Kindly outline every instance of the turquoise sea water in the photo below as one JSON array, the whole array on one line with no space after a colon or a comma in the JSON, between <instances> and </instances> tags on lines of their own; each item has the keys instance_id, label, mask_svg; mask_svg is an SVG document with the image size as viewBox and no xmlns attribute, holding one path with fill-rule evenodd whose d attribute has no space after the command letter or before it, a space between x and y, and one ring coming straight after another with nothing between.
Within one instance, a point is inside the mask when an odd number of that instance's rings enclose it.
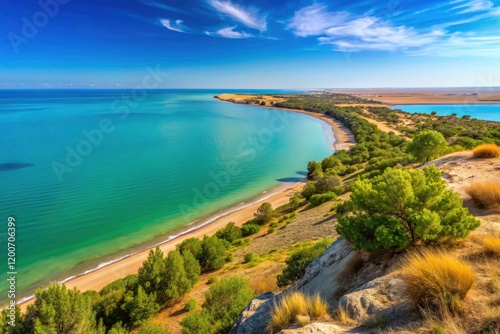
<instances>
[{"instance_id":1,"label":"turquoise sea water","mask_svg":"<svg viewBox=\"0 0 500 334\"><path fill-rule=\"evenodd\" d=\"M424 113L429 114L434 111L440 116L450 115L454 113L459 117L466 115L483 120L500 121L500 104L472 104L468 105L460 104L458 105L404 105L392 107L391 109L399 109L411 113Z\"/></svg>"},{"instance_id":2,"label":"turquoise sea water","mask_svg":"<svg viewBox=\"0 0 500 334\"><path fill-rule=\"evenodd\" d=\"M321 159L331 154L331 132L324 123L305 115L269 109L224 103L212 98L218 91L198 91L160 90L147 92L146 96L132 96L130 90L29 90L23 91L0 91L0 126L2 130L0 145L0 220L4 221L0 230L1 258L7 267L6 243L7 219L12 215L16 220L17 291L28 295L32 288L52 280L61 280L128 253L131 247L184 226L208 214L248 199L281 182L303 178L308 161ZM6 299L7 281L2 279L0 302Z\"/></svg>"}]
</instances>

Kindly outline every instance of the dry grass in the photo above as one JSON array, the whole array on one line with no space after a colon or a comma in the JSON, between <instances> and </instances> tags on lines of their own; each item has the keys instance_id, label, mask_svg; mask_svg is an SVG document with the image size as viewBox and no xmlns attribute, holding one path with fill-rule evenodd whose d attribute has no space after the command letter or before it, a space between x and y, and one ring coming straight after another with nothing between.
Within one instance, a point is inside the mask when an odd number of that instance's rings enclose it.
<instances>
[{"instance_id":1,"label":"dry grass","mask_svg":"<svg viewBox=\"0 0 500 334\"><path fill-rule=\"evenodd\" d=\"M473 149L473 157L476 158L496 158L500 157L500 147L494 144L483 144Z\"/></svg>"},{"instance_id":2,"label":"dry grass","mask_svg":"<svg viewBox=\"0 0 500 334\"><path fill-rule=\"evenodd\" d=\"M296 291L283 295L273 306L271 313L271 317L266 330L270 333L276 333L284 329L288 328L293 324L297 323L301 326L305 326L313 319L318 319L323 318L327 315L328 305L321 298L319 295L309 296L304 295L302 292ZM304 323L307 319L308 323Z\"/></svg>"},{"instance_id":3,"label":"dry grass","mask_svg":"<svg viewBox=\"0 0 500 334\"><path fill-rule=\"evenodd\" d=\"M276 277L274 276L267 276L251 282L250 286L254 291L257 296L260 295L264 294L268 292L274 292L279 291L279 289L277 285Z\"/></svg>"},{"instance_id":4,"label":"dry grass","mask_svg":"<svg viewBox=\"0 0 500 334\"><path fill-rule=\"evenodd\" d=\"M475 274L473 270L469 265L442 251L428 251L422 254L413 254L408 257L403 272L405 284L405 292L413 304L417 306L439 312L443 309L455 314L461 311L462 302L475 280Z\"/></svg>"},{"instance_id":5,"label":"dry grass","mask_svg":"<svg viewBox=\"0 0 500 334\"><path fill-rule=\"evenodd\" d=\"M487 209L500 209L500 183L474 183L465 189L466 192L473 200L479 207Z\"/></svg>"},{"instance_id":6,"label":"dry grass","mask_svg":"<svg viewBox=\"0 0 500 334\"><path fill-rule=\"evenodd\" d=\"M481 238L481 242L486 252L492 255L496 256L500 256L500 236L496 236L488 235L490 236L485 236Z\"/></svg>"},{"instance_id":7,"label":"dry grass","mask_svg":"<svg viewBox=\"0 0 500 334\"><path fill-rule=\"evenodd\" d=\"M339 306L339 307L334 313L335 318L343 324L346 325L352 325L356 324L356 321L350 317L347 311L343 308Z\"/></svg>"},{"instance_id":8,"label":"dry grass","mask_svg":"<svg viewBox=\"0 0 500 334\"><path fill-rule=\"evenodd\" d=\"M459 319L454 318L447 310L441 310L440 315L438 316L431 312L425 312L424 315L425 321L426 323L423 329L428 333L435 334L468 334L467 330L463 327Z\"/></svg>"}]
</instances>

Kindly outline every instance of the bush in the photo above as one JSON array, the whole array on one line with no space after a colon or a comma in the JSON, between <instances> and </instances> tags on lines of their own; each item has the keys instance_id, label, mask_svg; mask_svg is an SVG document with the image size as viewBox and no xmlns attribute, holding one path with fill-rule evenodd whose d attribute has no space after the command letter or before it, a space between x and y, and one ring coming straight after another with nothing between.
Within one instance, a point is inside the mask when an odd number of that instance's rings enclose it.
<instances>
[{"instance_id":1,"label":"bush","mask_svg":"<svg viewBox=\"0 0 500 334\"><path fill-rule=\"evenodd\" d=\"M294 252L285 260L286 266L283 270L281 274L277 276L277 285L280 287L284 287L303 277L305 270L310 263L316 258L326 251L333 241L330 239L326 238L313 245L299 250Z\"/></svg>"},{"instance_id":2,"label":"bush","mask_svg":"<svg viewBox=\"0 0 500 334\"><path fill-rule=\"evenodd\" d=\"M201 246L202 242L200 239L196 238L188 238L181 243L176 246L177 249L183 254L188 251L190 252L198 259L200 255L201 251Z\"/></svg>"},{"instance_id":3,"label":"bush","mask_svg":"<svg viewBox=\"0 0 500 334\"><path fill-rule=\"evenodd\" d=\"M487 252L493 255L500 256L500 236L493 236L489 235L491 236L485 236L481 238L481 241L486 251Z\"/></svg>"},{"instance_id":4,"label":"bush","mask_svg":"<svg viewBox=\"0 0 500 334\"><path fill-rule=\"evenodd\" d=\"M436 311L448 311L455 314L461 310L461 302L465 298L475 279L475 274L471 267L467 264L444 252L428 251L421 255L414 254L408 257L405 267L403 268L404 284L405 293L414 305L430 309Z\"/></svg>"},{"instance_id":5,"label":"bush","mask_svg":"<svg viewBox=\"0 0 500 334\"><path fill-rule=\"evenodd\" d=\"M328 308L327 303L323 301L319 295L316 295L312 297L305 296L302 292L296 291L284 295L274 304L271 310L271 316L266 329L271 333L277 333L284 329L288 328L295 323L300 323L303 327L308 321L319 319L326 315Z\"/></svg>"},{"instance_id":6,"label":"bush","mask_svg":"<svg viewBox=\"0 0 500 334\"><path fill-rule=\"evenodd\" d=\"M216 333L227 334L237 319L242 310L247 306L254 296L253 291L249 288L247 280L239 277L230 277L219 282L210 287L209 291L205 295L205 302L202 306L209 312L213 324L216 329Z\"/></svg>"},{"instance_id":7,"label":"bush","mask_svg":"<svg viewBox=\"0 0 500 334\"><path fill-rule=\"evenodd\" d=\"M310 199L310 204L313 206L317 206L326 202L334 200L337 198L336 194L332 192L328 192L326 193L313 195Z\"/></svg>"},{"instance_id":8,"label":"bush","mask_svg":"<svg viewBox=\"0 0 500 334\"><path fill-rule=\"evenodd\" d=\"M254 215L256 219L254 219L257 224L262 225L269 223L274 217L276 213L274 209L273 208L271 203L265 202L259 207L257 211Z\"/></svg>"},{"instance_id":9,"label":"bush","mask_svg":"<svg viewBox=\"0 0 500 334\"><path fill-rule=\"evenodd\" d=\"M146 324L142 325L139 331L138 330L138 334L169 334L170 332L168 329L160 325L152 323L153 322L147 322Z\"/></svg>"},{"instance_id":10,"label":"bush","mask_svg":"<svg viewBox=\"0 0 500 334\"><path fill-rule=\"evenodd\" d=\"M242 236L249 236L257 233L261 230L260 229L259 225L252 223L248 223L248 222L242 225Z\"/></svg>"},{"instance_id":11,"label":"bush","mask_svg":"<svg viewBox=\"0 0 500 334\"><path fill-rule=\"evenodd\" d=\"M486 209L500 209L500 183L495 182L493 183L475 183L465 189L467 193L479 207Z\"/></svg>"},{"instance_id":12,"label":"bush","mask_svg":"<svg viewBox=\"0 0 500 334\"><path fill-rule=\"evenodd\" d=\"M196 309L198 304L196 300L197 299L189 299L186 303L184 307L184 310L190 312L188 311L192 311Z\"/></svg>"},{"instance_id":13,"label":"bush","mask_svg":"<svg viewBox=\"0 0 500 334\"><path fill-rule=\"evenodd\" d=\"M308 182L304 188L303 189L301 195L308 200L316 193L316 188L314 182Z\"/></svg>"},{"instance_id":14,"label":"bush","mask_svg":"<svg viewBox=\"0 0 500 334\"><path fill-rule=\"evenodd\" d=\"M276 230L276 228L275 227L271 227L271 225L268 229L267 233L270 234L274 233Z\"/></svg>"},{"instance_id":15,"label":"bush","mask_svg":"<svg viewBox=\"0 0 500 334\"><path fill-rule=\"evenodd\" d=\"M421 170L415 169L405 170L390 168L382 175L369 180L359 180L354 183L350 200L338 208L338 219L337 232L346 238L357 249L363 249L370 252L385 249L404 249L422 243L437 241L442 242L447 240L467 237L470 231L478 227L481 223L476 219L462 206L462 202L456 193L446 189L446 184L439 171L434 165Z\"/></svg>"},{"instance_id":16,"label":"bush","mask_svg":"<svg viewBox=\"0 0 500 334\"><path fill-rule=\"evenodd\" d=\"M211 277L207 280L207 284L209 285L219 282L219 278L217 276L213 276Z\"/></svg>"},{"instance_id":17,"label":"bush","mask_svg":"<svg viewBox=\"0 0 500 334\"><path fill-rule=\"evenodd\" d=\"M244 255L244 262L247 263L255 261L257 258L257 257L253 252L249 252Z\"/></svg>"},{"instance_id":18,"label":"bush","mask_svg":"<svg viewBox=\"0 0 500 334\"><path fill-rule=\"evenodd\" d=\"M235 222L230 222L223 228L218 231L217 230L216 236L220 239L226 240L230 243L231 243L238 239L242 237L242 231L239 227L235 226Z\"/></svg>"},{"instance_id":19,"label":"bush","mask_svg":"<svg viewBox=\"0 0 500 334\"><path fill-rule=\"evenodd\" d=\"M473 157L476 158L496 158L500 157L500 147L494 144L486 144L478 146L477 147L473 149Z\"/></svg>"},{"instance_id":20,"label":"bush","mask_svg":"<svg viewBox=\"0 0 500 334\"><path fill-rule=\"evenodd\" d=\"M180 323L183 327L182 334L215 334L216 331L213 325L211 315L205 310L199 312L192 312L183 319Z\"/></svg>"},{"instance_id":21,"label":"bush","mask_svg":"<svg viewBox=\"0 0 500 334\"><path fill-rule=\"evenodd\" d=\"M434 130L426 130L417 134L407 148L408 152L416 157L417 160L421 162L427 162L432 159L436 158L445 153L448 145L445 138L441 133Z\"/></svg>"},{"instance_id":22,"label":"bush","mask_svg":"<svg viewBox=\"0 0 500 334\"><path fill-rule=\"evenodd\" d=\"M291 197L290 196L289 202L289 206L291 210L295 210L300 206L301 202L299 197L295 195Z\"/></svg>"}]
</instances>

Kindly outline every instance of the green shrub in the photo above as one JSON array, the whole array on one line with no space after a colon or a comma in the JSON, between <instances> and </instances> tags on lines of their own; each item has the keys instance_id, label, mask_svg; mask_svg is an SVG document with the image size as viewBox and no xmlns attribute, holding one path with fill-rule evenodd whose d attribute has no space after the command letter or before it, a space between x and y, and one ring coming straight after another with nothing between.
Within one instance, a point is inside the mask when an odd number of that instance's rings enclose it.
<instances>
[{"instance_id":1,"label":"green shrub","mask_svg":"<svg viewBox=\"0 0 500 334\"><path fill-rule=\"evenodd\" d=\"M213 325L211 315L205 310L199 312L192 312L183 319L180 324L183 325L182 334L215 334L216 330Z\"/></svg>"},{"instance_id":2,"label":"green shrub","mask_svg":"<svg viewBox=\"0 0 500 334\"><path fill-rule=\"evenodd\" d=\"M255 217L254 219L256 224L263 225L269 223L274 217L276 214L275 210L273 208L271 203L265 202L259 207L257 211L254 215Z\"/></svg>"},{"instance_id":3,"label":"green shrub","mask_svg":"<svg viewBox=\"0 0 500 334\"><path fill-rule=\"evenodd\" d=\"M427 130L419 133L415 136L412 142L408 145L407 149L410 154L414 155L417 160L421 162L427 162L432 159L436 158L445 153L448 145L447 141L441 133L433 130Z\"/></svg>"},{"instance_id":4,"label":"green shrub","mask_svg":"<svg viewBox=\"0 0 500 334\"><path fill-rule=\"evenodd\" d=\"M285 261L286 265L281 274L277 276L277 285L280 287L284 287L302 278L308 265L315 259L326 251L333 241L330 239L326 238L313 245L296 251L291 254Z\"/></svg>"},{"instance_id":5,"label":"green shrub","mask_svg":"<svg viewBox=\"0 0 500 334\"><path fill-rule=\"evenodd\" d=\"M300 198L298 196L294 195L295 196L290 197L289 202L289 206L291 210L295 210L300 206L301 202Z\"/></svg>"},{"instance_id":6,"label":"green shrub","mask_svg":"<svg viewBox=\"0 0 500 334\"><path fill-rule=\"evenodd\" d=\"M219 278L217 276L213 276L209 278L207 282L208 286L209 285L219 282Z\"/></svg>"},{"instance_id":7,"label":"green shrub","mask_svg":"<svg viewBox=\"0 0 500 334\"><path fill-rule=\"evenodd\" d=\"M223 228L218 231L217 230L216 236L220 239L226 240L230 243L231 243L238 239L242 237L242 231L239 227L235 226L235 222L230 222Z\"/></svg>"},{"instance_id":8,"label":"green shrub","mask_svg":"<svg viewBox=\"0 0 500 334\"><path fill-rule=\"evenodd\" d=\"M244 262L247 263L255 261L257 258L257 257L253 252L249 252L244 255Z\"/></svg>"},{"instance_id":9,"label":"green shrub","mask_svg":"<svg viewBox=\"0 0 500 334\"><path fill-rule=\"evenodd\" d=\"M155 324L151 322L148 322L141 326L141 327L139 331L138 330L138 334L169 334L170 332L168 329L158 324Z\"/></svg>"},{"instance_id":10,"label":"green shrub","mask_svg":"<svg viewBox=\"0 0 500 334\"><path fill-rule=\"evenodd\" d=\"M316 193L316 190L315 183L310 181L311 182L308 182L302 191L302 196L308 200Z\"/></svg>"},{"instance_id":11,"label":"green shrub","mask_svg":"<svg viewBox=\"0 0 500 334\"><path fill-rule=\"evenodd\" d=\"M329 201L335 200L337 197L335 193L331 192L327 192L327 193L313 195L310 199L310 204L313 206L317 206L326 202Z\"/></svg>"},{"instance_id":12,"label":"green shrub","mask_svg":"<svg viewBox=\"0 0 500 334\"><path fill-rule=\"evenodd\" d=\"M184 307L184 310L190 312L188 311L192 311L196 309L198 304L196 300L192 298L187 301Z\"/></svg>"},{"instance_id":13,"label":"green shrub","mask_svg":"<svg viewBox=\"0 0 500 334\"><path fill-rule=\"evenodd\" d=\"M224 240L220 239L215 236L210 237L208 236L204 236L201 246L201 251L200 255L198 259L202 269L202 271L211 271L220 269L224 265L226 261L227 249L229 248L229 244Z\"/></svg>"},{"instance_id":14,"label":"green shrub","mask_svg":"<svg viewBox=\"0 0 500 334\"><path fill-rule=\"evenodd\" d=\"M276 230L277 229L273 227L269 227L267 233L270 234L274 233Z\"/></svg>"},{"instance_id":15,"label":"green shrub","mask_svg":"<svg viewBox=\"0 0 500 334\"><path fill-rule=\"evenodd\" d=\"M339 209L337 232L351 242L356 249L363 249L367 251L374 251L382 249L405 249L410 246L433 241L441 241L467 237L470 231L478 227L481 223L476 219L462 206L462 202L456 193L446 189L446 183L441 177L441 173L434 165L421 170L415 169L406 170L396 169L389 169L382 175L370 180L359 180L354 183L350 200L344 203Z\"/></svg>"},{"instance_id":16,"label":"green shrub","mask_svg":"<svg viewBox=\"0 0 500 334\"><path fill-rule=\"evenodd\" d=\"M260 230L260 226L256 224L246 222L248 223L243 224L242 227L242 236L249 236L258 233Z\"/></svg>"}]
</instances>

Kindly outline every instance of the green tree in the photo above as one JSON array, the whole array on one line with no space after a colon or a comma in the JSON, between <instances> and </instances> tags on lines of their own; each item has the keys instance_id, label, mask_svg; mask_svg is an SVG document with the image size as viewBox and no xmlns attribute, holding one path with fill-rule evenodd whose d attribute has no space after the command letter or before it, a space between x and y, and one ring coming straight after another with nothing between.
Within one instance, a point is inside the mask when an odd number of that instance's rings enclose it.
<instances>
[{"instance_id":1,"label":"green tree","mask_svg":"<svg viewBox=\"0 0 500 334\"><path fill-rule=\"evenodd\" d=\"M342 180L339 176L335 175L325 175L317 180L315 184L315 194L320 194L332 191L339 189L342 185Z\"/></svg>"},{"instance_id":2,"label":"green tree","mask_svg":"<svg viewBox=\"0 0 500 334\"><path fill-rule=\"evenodd\" d=\"M138 282L142 287L147 294L155 293L160 290L160 286L165 272L165 261L163 253L158 246L154 250L150 250L148 257L143 263L138 272Z\"/></svg>"},{"instance_id":3,"label":"green tree","mask_svg":"<svg viewBox=\"0 0 500 334\"><path fill-rule=\"evenodd\" d=\"M165 289L164 293L167 300L173 299L183 295L191 289L193 284L192 283L186 272L184 264L184 260L180 252L176 250L169 252L167 257L165 261L165 267L164 282Z\"/></svg>"},{"instance_id":4,"label":"green tree","mask_svg":"<svg viewBox=\"0 0 500 334\"><path fill-rule=\"evenodd\" d=\"M200 312L192 312L188 315L180 322L183 327L182 334L215 334L215 329L212 323L212 318L207 310L204 310Z\"/></svg>"},{"instance_id":5,"label":"green tree","mask_svg":"<svg viewBox=\"0 0 500 334\"><path fill-rule=\"evenodd\" d=\"M211 271L220 269L225 264L226 260L226 255L229 244L225 241L220 239L215 236L210 237L205 235L202 241L200 257L198 259L200 263L201 267L203 271Z\"/></svg>"},{"instance_id":6,"label":"green tree","mask_svg":"<svg viewBox=\"0 0 500 334\"><path fill-rule=\"evenodd\" d=\"M291 210L296 210L300 206L301 202L300 198L296 195L294 195L290 197L289 202L289 206Z\"/></svg>"},{"instance_id":7,"label":"green tree","mask_svg":"<svg viewBox=\"0 0 500 334\"><path fill-rule=\"evenodd\" d=\"M478 227L481 223L476 219L462 206L462 202L456 193L446 189L446 183L441 177L441 173L434 165L421 170L415 169L406 170L390 168L383 174L370 180L359 180L354 183L350 200L345 203L338 218L337 231L357 248L372 251L383 249L404 249L422 243L467 237L470 231Z\"/></svg>"},{"instance_id":8,"label":"green tree","mask_svg":"<svg viewBox=\"0 0 500 334\"><path fill-rule=\"evenodd\" d=\"M216 333L223 334L228 333L232 326L234 324L242 310L247 306L254 296L253 292L249 287L248 280L238 277L230 277L219 282L211 286L209 290L205 295L205 302L202 306L207 309L216 328Z\"/></svg>"},{"instance_id":9,"label":"green tree","mask_svg":"<svg viewBox=\"0 0 500 334\"><path fill-rule=\"evenodd\" d=\"M190 252L198 259L201 253L201 248L202 241L198 238L189 238L185 240L181 243L182 244L177 245L177 249L183 254L188 251Z\"/></svg>"},{"instance_id":10,"label":"green tree","mask_svg":"<svg viewBox=\"0 0 500 334\"><path fill-rule=\"evenodd\" d=\"M257 233L261 230L260 229L259 225L249 222L242 224L242 236L246 237Z\"/></svg>"},{"instance_id":11,"label":"green tree","mask_svg":"<svg viewBox=\"0 0 500 334\"><path fill-rule=\"evenodd\" d=\"M27 333L31 333L58 334L62 333L69 334L77 334L96 333L96 324L95 315L92 309L90 298L76 289L68 290L65 285L52 284L46 289L40 289L35 292L35 302L29 306L25 318L25 329Z\"/></svg>"},{"instance_id":12,"label":"green tree","mask_svg":"<svg viewBox=\"0 0 500 334\"><path fill-rule=\"evenodd\" d=\"M183 254L182 255L186 276L190 282L192 286L198 282L201 272L201 268L199 262L191 252L187 252Z\"/></svg>"},{"instance_id":13,"label":"green tree","mask_svg":"<svg viewBox=\"0 0 500 334\"><path fill-rule=\"evenodd\" d=\"M260 225L263 225L269 223L274 217L276 213L273 209L272 204L268 202L265 202L260 206L255 214L254 213L255 218L255 222Z\"/></svg>"},{"instance_id":14,"label":"green tree","mask_svg":"<svg viewBox=\"0 0 500 334\"><path fill-rule=\"evenodd\" d=\"M124 310L127 312L130 318L130 324L133 326L137 326L143 323L143 321L150 318L159 310L159 306L156 302L157 298L155 293L149 294L145 292L141 286L139 286L135 295L132 291L128 291L125 295L125 302L123 305Z\"/></svg>"},{"instance_id":15,"label":"green tree","mask_svg":"<svg viewBox=\"0 0 500 334\"><path fill-rule=\"evenodd\" d=\"M19 306L16 305L11 308L6 308L2 310L0 317L0 334L22 334L26 333L23 327L24 319L23 315Z\"/></svg>"},{"instance_id":16,"label":"green tree","mask_svg":"<svg viewBox=\"0 0 500 334\"><path fill-rule=\"evenodd\" d=\"M234 222L230 222L223 228L218 231L217 230L216 236L220 239L226 240L230 243L240 238L241 238L242 232L240 228L236 226Z\"/></svg>"},{"instance_id":17,"label":"green tree","mask_svg":"<svg viewBox=\"0 0 500 334\"><path fill-rule=\"evenodd\" d=\"M142 325L139 331L138 330L138 334L169 334L170 332L168 329L162 326L149 321Z\"/></svg>"},{"instance_id":18,"label":"green tree","mask_svg":"<svg viewBox=\"0 0 500 334\"><path fill-rule=\"evenodd\" d=\"M121 322L118 322L109 330L107 334L130 334L130 331L126 328L123 326Z\"/></svg>"},{"instance_id":19,"label":"green tree","mask_svg":"<svg viewBox=\"0 0 500 334\"><path fill-rule=\"evenodd\" d=\"M418 161L423 162L427 162L433 159L438 157L446 152L448 145L445 138L441 133L434 130L426 130L417 134L407 148L408 153L412 154Z\"/></svg>"},{"instance_id":20,"label":"green tree","mask_svg":"<svg viewBox=\"0 0 500 334\"><path fill-rule=\"evenodd\" d=\"M284 287L302 278L308 265L315 259L325 252L332 243L332 239L325 238L314 245L300 249L294 252L285 260L286 266L283 270L282 273L277 276L277 285L280 287Z\"/></svg>"}]
</instances>

